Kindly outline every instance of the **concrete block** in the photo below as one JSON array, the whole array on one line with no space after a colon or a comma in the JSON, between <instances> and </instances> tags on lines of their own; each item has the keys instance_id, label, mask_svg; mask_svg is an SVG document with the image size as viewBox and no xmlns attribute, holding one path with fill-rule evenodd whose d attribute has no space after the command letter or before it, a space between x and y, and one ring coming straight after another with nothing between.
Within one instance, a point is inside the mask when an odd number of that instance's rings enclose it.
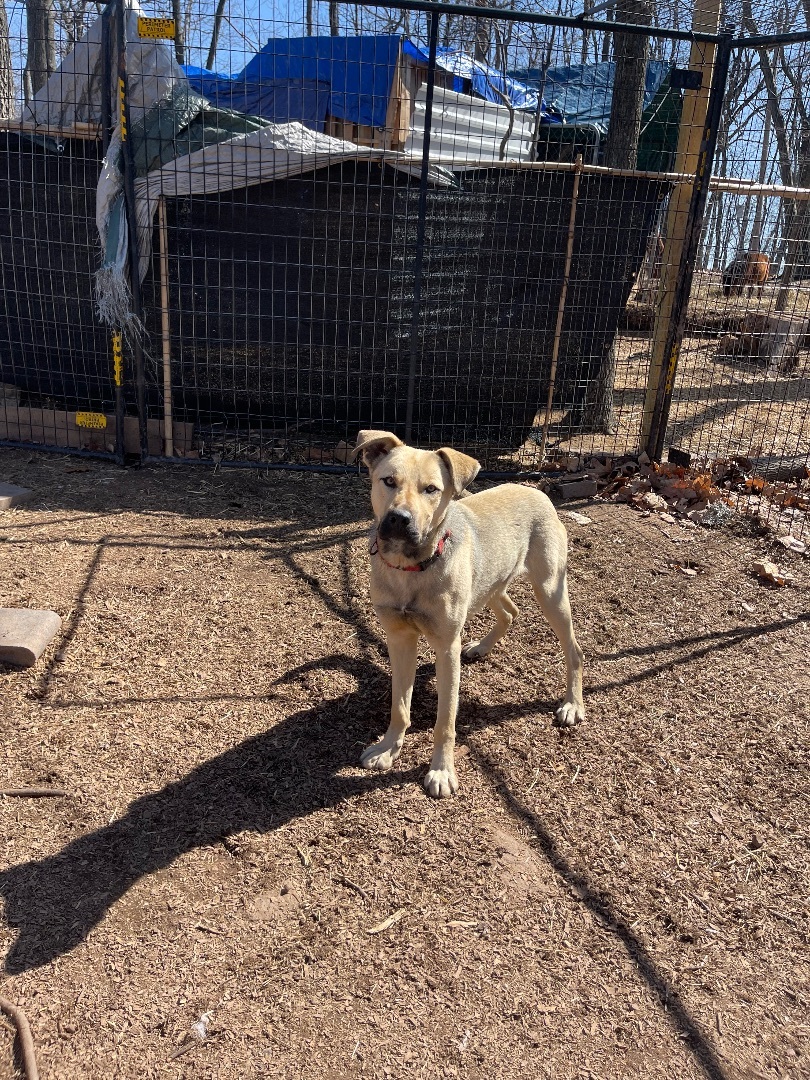
<instances>
[{"instance_id":1,"label":"concrete block","mask_svg":"<svg viewBox=\"0 0 810 1080\"><path fill-rule=\"evenodd\" d=\"M26 667L32 666L59 631L62 622L57 613L49 610L20 609L0 608L0 662Z\"/></svg>"},{"instance_id":2,"label":"concrete block","mask_svg":"<svg viewBox=\"0 0 810 1080\"><path fill-rule=\"evenodd\" d=\"M563 501L571 499L579 499L590 498L597 494L598 487L595 479L588 476L569 479L563 477L553 485L551 493Z\"/></svg>"},{"instance_id":3,"label":"concrete block","mask_svg":"<svg viewBox=\"0 0 810 1080\"><path fill-rule=\"evenodd\" d=\"M11 484L0 482L0 510L9 509L13 507L27 502L31 500L33 496L33 492L29 489L24 488Z\"/></svg>"}]
</instances>

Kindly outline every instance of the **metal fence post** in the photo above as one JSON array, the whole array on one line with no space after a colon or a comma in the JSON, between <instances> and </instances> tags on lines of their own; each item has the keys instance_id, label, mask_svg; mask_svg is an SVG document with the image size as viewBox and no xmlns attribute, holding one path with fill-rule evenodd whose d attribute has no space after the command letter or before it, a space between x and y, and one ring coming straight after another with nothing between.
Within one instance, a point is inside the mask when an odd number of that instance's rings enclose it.
<instances>
[{"instance_id":1,"label":"metal fence post","mask_svg":"<svg viewBox=\"0 0 810 1080\"><path fill-rule=\"evenodd\" d=\"M429 34L429 48L424 132L419 195L414 270L413 300L410 330L410 346L405 428L405 440L410 442L412 435L413 415L419 344L418 339L421 320L421 302L423 279L425 233L426 229L426 208L432 115L439 27L439 14L431 11L428 16Z\"/></svg>"},{"instance_id":2,"label":"metal fence post","mask_svg":"<svg viewBox=\"0 0 810 1080\"><path fill-rule=\"evenodd\" d=\"M127 12L126 0L118 0L118 80L123 171L123 180L128 236L128 253L133 314L137 317L139 325L143 325L140 280L138 232L136 215L134 183L135 179L135 167L131 141L131 129L128 96L127 63L126 58L127 36L126 18ZM131 339L135 371L136 399L139 427L139 444L142 461L148 456L148 450L144 363L142 346L137 327Z\"/></svg>"},{"instance_id":3,"label":"metal fence post","mask_svg":"<svg viewBox=\"0 0 810 1080\"><path fill-rule=\"evenodd\" d=\"M664 348L665 368L657 388L649 438L646 451L653 460L660 460L669 420L678 361L686 324L688 304L709 188L728 76L733 37L726 31L718 42L710 89L707 113L702 136L697 169L686 224L683 250L676 281L671 314Z\"/></svg>"}]
</instances>

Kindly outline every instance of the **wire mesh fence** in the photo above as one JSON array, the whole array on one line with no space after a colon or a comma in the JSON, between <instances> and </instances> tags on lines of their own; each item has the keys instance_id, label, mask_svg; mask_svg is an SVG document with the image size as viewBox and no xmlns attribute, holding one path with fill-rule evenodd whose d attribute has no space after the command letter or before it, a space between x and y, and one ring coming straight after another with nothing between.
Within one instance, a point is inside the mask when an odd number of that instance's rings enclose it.
<instances>
[{"instance_id":1,"label":"wire mesh fence","mask_svg":"<svg viewBox=\"0 0 810 1080\"><path fill-rule=\"evenodd\" d=\"M801 7L786 0L723 6L619 0L614 6L558 4L557 13L396 0L387 6L340 3L160 3L42 8L33 0L0 26L0 140L3 327L0 331L0 439L108 454L240 462L271 467L345 467L358 427L386 427L423 444L453 444L501 475L558 466L569 458L677 450L708 467L755 457L759 474L800 467L810 451L807 366L810 155L806 70L810 53Z\"/></svg>"}]
</instances>

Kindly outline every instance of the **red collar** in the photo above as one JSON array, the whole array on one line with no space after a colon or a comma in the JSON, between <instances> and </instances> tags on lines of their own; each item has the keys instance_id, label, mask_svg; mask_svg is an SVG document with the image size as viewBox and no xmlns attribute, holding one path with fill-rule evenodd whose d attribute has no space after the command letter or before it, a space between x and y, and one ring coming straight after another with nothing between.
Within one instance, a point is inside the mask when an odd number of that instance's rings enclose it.
<instances>
[{"instance_id":1,"label":"red collar","mask_svg":"<svg viewBox=\"0 0 810 1080\"><path fill-rule=\"evenodd\" d=\"M380 554L376 534L369 551L371 555L378 555L383 563L390 568L408 572L420 572L424 571L434 562L442 556L446 542L452 538L451 532L447 530L439 541L436 550L430 557L415 565L409 566L396 566L390 563Z\"/></svg>"}]
</instances>

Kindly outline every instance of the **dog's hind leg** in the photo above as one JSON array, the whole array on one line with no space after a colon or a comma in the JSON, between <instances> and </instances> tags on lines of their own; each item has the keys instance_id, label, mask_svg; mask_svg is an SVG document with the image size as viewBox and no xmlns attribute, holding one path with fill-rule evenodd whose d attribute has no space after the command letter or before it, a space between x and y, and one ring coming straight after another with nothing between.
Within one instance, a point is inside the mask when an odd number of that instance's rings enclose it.
<instances>
[{"instance_id":1,"label":"dog's hind leg","mask_svg":"<svg viewBox=\"0 0 810 1080\"><path fill-rule=\"evenodd\" d=\"M585 716L582 689L583 653L575 637L568 592L565 565L548 574L548 566L542 568L547 572L543 573L530 564L528 568L535 596L541 609L564 651L567 669L567 686L565 699L556 712L554 724L561 727L571 727L582 721Z\"/></svg>"},{"instance_id":2,"label":"dog's hind leg","mask_svg":"<svg viewBox=\"0 0 810 1080\"><path fill-rule=\"evenodd\" d=\"M518 608L507 594L505 591L491 598L488 605L495 618L495 625L485 637L479 641L471 641L462 648L462 658L466 661L473 661L487 656L495 645L499 641L505 636L518 612Z\"/></svg>"},{"instance_id":3,"label":"dog's hind leg","mask_svg":"<svg viewBox=\"0 0 810 1080\"><path fill-rule=\"evenodd\" d=\"M378 771L388 771L400 754L405 735L410 724L410 711L417 661L418 632L411 629L387 627L387 642L392 671L392 699L390 724L383 738L365 749L361 756L360 762L363 768Z\"/></svg>"}]
</instances>

